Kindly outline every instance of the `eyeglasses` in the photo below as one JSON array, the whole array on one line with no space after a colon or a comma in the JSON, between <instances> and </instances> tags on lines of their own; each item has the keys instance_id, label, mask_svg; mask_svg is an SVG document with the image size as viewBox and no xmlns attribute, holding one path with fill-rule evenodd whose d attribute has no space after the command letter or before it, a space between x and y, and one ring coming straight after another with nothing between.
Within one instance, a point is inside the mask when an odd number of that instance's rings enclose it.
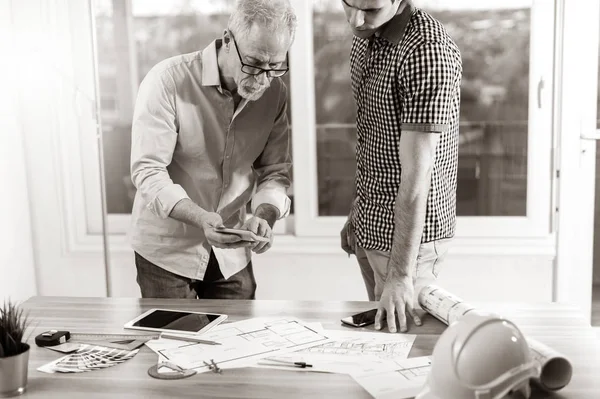
<instances>
[{"instance_id":1,"label":"eyeglasses","mask_svg":"<svg viewBox=\"0 0 600 399\"><path fill-rule=\"evenodd\" d=\"M244 63L240 54L237 43L231 31L229 32L235 45L236 51L241 64L241 71L249 75L257 76L265 72L268 77L280 77L285 75L289 70L288 64L289 65L288 55L286 52L286 65L285 69L265 69L255 66Z\"/></svg>"}]
</instances>

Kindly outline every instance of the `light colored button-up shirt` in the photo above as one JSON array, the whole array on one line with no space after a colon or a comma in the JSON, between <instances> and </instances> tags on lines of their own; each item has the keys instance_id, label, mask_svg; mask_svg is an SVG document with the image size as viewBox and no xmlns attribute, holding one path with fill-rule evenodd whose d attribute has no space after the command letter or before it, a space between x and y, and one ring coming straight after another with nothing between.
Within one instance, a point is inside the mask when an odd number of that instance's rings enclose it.
<instances>
[{"instance_id":1,"label":"light colored button-up shirt","mask_svg":"<svg viewBox=\"0 0 600 399\"><path fill-rule=\"evenodd\" d=\"M202 51L176 56L163 61L152 68L140 85L133 118L131 160L132 180L137 190L133 205L130 238L133 249L146 259L170 272L193 279L202 280L206 270L211 249L215 253L223 276L227 278L243 269L251 259L251 252L248 248L226 249L212 248L207 242L202 229L192 226L169 217L170 212L181 199L188 198L206 211L220 213L225 227L240 227L246 219L246 205L250 200L253 213L260 203L268 203L279 209L281 219L289 214L290 202L285 190L290 184L291 155L290 150L291 140L286 112L287 102L287 89L279 78L273 79L271 85L257 101L242 100L236 109L232 95L221 84L217 59L217 49L222 43L216 39Z\"/></svg>"}]
</instances>

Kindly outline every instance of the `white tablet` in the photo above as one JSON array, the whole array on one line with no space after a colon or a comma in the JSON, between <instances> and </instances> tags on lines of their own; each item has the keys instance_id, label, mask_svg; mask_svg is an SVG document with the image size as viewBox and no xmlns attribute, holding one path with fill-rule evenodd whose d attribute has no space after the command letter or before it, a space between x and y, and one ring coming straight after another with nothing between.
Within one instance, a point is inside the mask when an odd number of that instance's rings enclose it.
<instances>
[{"instance_id":1,"label":"white tablet","mask_svg":"<svg viewBox=\"0 0 600 399\"><path fill-rule=\"evenodd\" d=\"M188 334L196 334L203 333L218 325L226 319L227 315L212 313L198 312L183 310L160 309L154 308L142 314L124 325L124 329L130 329L161 332L172 332Z\"/></svg>"}]
</instances>

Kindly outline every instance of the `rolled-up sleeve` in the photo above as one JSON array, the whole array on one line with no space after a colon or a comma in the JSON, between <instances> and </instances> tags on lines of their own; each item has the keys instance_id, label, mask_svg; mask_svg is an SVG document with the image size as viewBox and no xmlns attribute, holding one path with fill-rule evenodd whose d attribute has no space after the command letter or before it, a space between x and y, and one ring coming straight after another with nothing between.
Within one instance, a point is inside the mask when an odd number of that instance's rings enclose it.
<instances>
[{"instance_id":1,"label":"rolled-up sleeve","mask_svg":"<svg viewBox=\"0 0 600 399\"><path fill-rule=\"evenodd\" d=\"M177 139L175 95L175 89L173 81L168 71L161 71L151 70L141 83L137 96L132 125L131 168L132 182L148 205L149 209L160 218L167 218L175 205L181 200L189 197L182 187L171 180L167 168L171 162Z\"/></svg>"},{"instance_id":2,"label":"rolled-up sleeve","mask_svg":"<svg viewBox=\"0 0 600 399\"><path fill-rule=\"evenodd\" d=\"M262 204L271 204L279 210L279 219L289 216L291 201L287 194L287 188L291 185L290 171L292 166L291 145L291 137L288 124L287 112L287 87L281 82L282 87L279 98L277 115L265 147L260 156L254 163L254 168L257 175L257 189L251 201L251 209L254 214L257 207Z\"/></svg>"},{"instance_id":3,"label":"rolled-up sleeve","mask_svg":"<svg viewBox=\"0 0 600 399\"><path fill-rule=\"evenodd\" d=\"M439 133L449 130L453 101L456 91L460 89L460 80L462 69L460 61L448 46L441 43L434 42L424 44L417 48L404 62L403 72L398 80L404 93L403 97L401 127L404 130Z\"/></svg>"}]
</instances>

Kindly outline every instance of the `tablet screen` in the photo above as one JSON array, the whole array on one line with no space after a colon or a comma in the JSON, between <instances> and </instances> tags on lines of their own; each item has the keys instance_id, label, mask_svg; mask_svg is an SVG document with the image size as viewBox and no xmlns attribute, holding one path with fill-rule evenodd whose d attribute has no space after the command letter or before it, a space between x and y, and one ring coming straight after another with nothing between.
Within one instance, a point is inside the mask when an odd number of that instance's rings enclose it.
<instances>
[{"instance_id":1,"label":"tablet screen","mask_svg":"<svg viewBox=\"0 0 600 399\"><path fill-rule=\"evenodd\" d=\"M199 331L222 315L216 314L201 314L178 311L156 310L141 319L133 323L132 326L170 330L176 330L194 332Z\"/></svg>"}]
</instances>

